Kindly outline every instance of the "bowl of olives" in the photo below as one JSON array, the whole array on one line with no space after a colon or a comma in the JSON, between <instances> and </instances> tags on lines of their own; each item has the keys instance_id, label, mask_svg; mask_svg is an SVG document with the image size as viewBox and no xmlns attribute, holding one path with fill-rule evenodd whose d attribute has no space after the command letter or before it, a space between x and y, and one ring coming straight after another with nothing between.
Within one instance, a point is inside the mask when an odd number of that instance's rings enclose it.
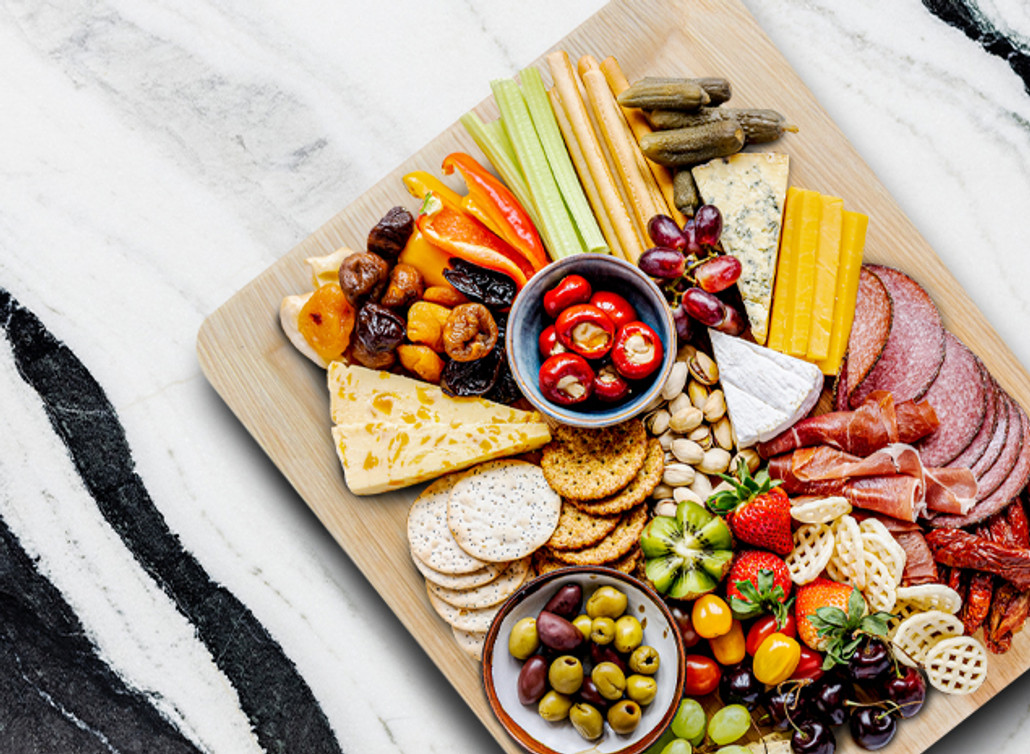
<instances>
[{"instance_id":1,"label":"bowl of olives","mask_svg":"<svg viewBox=\"0 0 1030 754\"><path fill-rule=\"evenodd\" d=\"M554 570L529 582L507 600L492 623L484 645L482 667L484 688L495 715L509 734L528 751L538 754L575 754L587 749L598 754L637 754L656 741L675 715L685 681L684 647L673 616L660 596L640 580L606 567L586 566Z\"/></svg>"}]
</instances>

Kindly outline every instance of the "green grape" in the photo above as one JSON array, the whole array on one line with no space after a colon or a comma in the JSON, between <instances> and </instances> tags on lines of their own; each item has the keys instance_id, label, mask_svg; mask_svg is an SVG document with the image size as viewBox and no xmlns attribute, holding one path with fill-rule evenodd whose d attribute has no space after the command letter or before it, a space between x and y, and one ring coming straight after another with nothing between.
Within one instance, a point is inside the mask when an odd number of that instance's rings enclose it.
<instances>
[{"instance_id":1,"label":"green grape","mask_svg":"<svg viewBox=\"0 0 1030 754\"><path fill-rule=\"evenodd\" d=\"M682 700L671 724L671 729L677 737L685 739L695 746L703 742L706 729L706 717L703 707L694 699L689 698Z\"/></svg>"},{"instance_id":2,"label":"green grape","mask_svg":"<svg viewBox=\"0 0 1030 754\"><path fill-rule=\"evenodd\" d=\"M692 746L687 740L680 738L676 738L669 743L664 749L663 747L661 754L692 754Z\"/></svg>"},{"instance_id":3,"label":"green grape","mask_svg":"<svg viewBox=\"0 0 1030 754\"><path fill-rule=\"evenodd\" d=\"M720 746L733 743L746 734L751 725L750 713L744 705L734 704L721 708L712 715L708 730L709 736L714 743Z\"/></svg>"},{"instance_id":4,"label":"green grape","mask_svg":"<svg viewBox=\"0 0 1030 754\"><path fill-rule=\"evenodd\" d=\"M754 754L754 751L750 747L739 745L727 745L716 750L713 754Z\"/></svg>"}]
</instances>

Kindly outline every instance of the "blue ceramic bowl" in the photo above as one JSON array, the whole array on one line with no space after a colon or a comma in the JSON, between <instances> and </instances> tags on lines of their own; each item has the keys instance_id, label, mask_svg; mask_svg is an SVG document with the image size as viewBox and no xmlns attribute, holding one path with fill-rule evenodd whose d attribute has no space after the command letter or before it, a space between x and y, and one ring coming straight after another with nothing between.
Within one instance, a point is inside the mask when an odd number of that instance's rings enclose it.
<instances>
[{"instance_id":1,"label":"blue ceramic bowl","mask_svg":"<svg viewBox=\"0 0 1030 754\"><path fill-rule=\"evenodd\" d=\"M507 355L514 378L525 397L541 412L561 423L580 427L599 427L617 424L641 413L660 391L674 363L676 354L675 325L662 293L655 283L633 264L608 255L584 253L565 258L549 265L534 275L519 293L510 311L506 330ZM569 274L578 274L588 280L595 291L606 290L620 294L634 306L639 319L651 327L659 337L664 351L663 364L643 384L647 386L620 403L608 406L591 401L585 405L562 406L547 400L540 391L538 374L544 360L538 349L539 334L552 322L544 310L542 302L545 293Z\"/></svg>"}]
</instances>

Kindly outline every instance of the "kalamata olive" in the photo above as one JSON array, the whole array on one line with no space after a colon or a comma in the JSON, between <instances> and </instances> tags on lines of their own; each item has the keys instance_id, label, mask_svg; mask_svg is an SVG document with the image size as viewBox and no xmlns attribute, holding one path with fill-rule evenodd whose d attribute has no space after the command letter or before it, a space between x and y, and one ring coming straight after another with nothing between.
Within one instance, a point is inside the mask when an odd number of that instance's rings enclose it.
<instances>
[{"instance_id":1,"label":"kalamata olive","mask_svg":"<svg viewBox=\"0 0 1030 754\"><path fill-rule=\"evenodd\" d=\"M537 632L541 643L551 649L561 652L573 652L583 643L584 638L581 632L569 621L557 615L543 610L537 617Z\"/></svg>"},{"instance_id":2,"label":"kalamata olive","mask_svg":"<svg viewBox=\"0 0 1030 754\"><path fill-rule=\"evenodd\" d=\"M571 621L576 617L579 612L582 600L582 589L579 584L571 583L561 587L544 606L543 610L554 614Z\"/></svg>"},{"instance_id":3,"label":"kalamata olive","mask_svg":"<svg viewBox=\"0 0 1030 754\"><path fill-rule=\"evenodd\" d=\"M601 616L593 618L591 626L590 640L598 645L606 645L611 644L615 637L615 623L610 617Z\"/></svg>"},{"instance_id":4,"label":"kalamata olive","mask_svg":"<svg viewBox=\"0 0 1030 754\"><path fill-rule=\"evenodd\" d=\"M611 645L600 645L590 641L589 648L590 660L595 665L605 662L610 662L615 664L625 672L627 668L626 662L614 649Z\"/></svg>"},{"instance_id":5,"label":"kalamata olive","mask_svg":"<svg viewBox=\"0 0 1030 754\"><path fill-rule=\"evenodd\" d=\"M345 257L338 271L340 285L349 303L356 308L360 308L365 302L377 302L387 283L389 272L389 265L376 254L369 252L361 252Z\"/></svg>"},{"instance_id":6,"label":"kalamata olive","mask_svg":"<svg viewBox=\"0 0 1030 754\"><path fill-rule=\"evenodd\" d=\"M548 663L541 655L534 655L525 662L520 671L517 682L517 694L520 702L524 705L534 704L540 700L547 690Z\"/></svg>"},{"instance_id":7,"label":"kalamata olive","mask_svg":"<svg viewBox=\"0 0 1030 754\"><path fill-rule=\"evenodd\" d=\"M643 629L640 622L635 616L629 615L622 615L615 623L614 645L617 652L628 653L633 651L641 644L643 636Z\"/></svg>"},{"instance_id":8,"label":"kalamata olive","mask_svg":"<svg viewBox=\"0 0 1030 754\"><path fill-rule=\"evenodd\" d=\"M536 651L540 644L536 626L536 620L531 617L525 617L516 622L509 633L509 653L518 660L525 660Z\"/></svg>"},{"instance_id":9,"label":"kalamata olive","mask_svg":"<svg viewBox=\"0 0 1030 754\"><path fill-rule=\"evenodd\" d=\"M632 700L643 706L650 704L654 699L657 693L657 683L653 677L638 674L634 674L627 677L626 695Z\"/></svg>"},{"instance_id":10,"label":"kalamata olive","mask_svg":"<svg viewBox=\"0 0 1030 754\"><path fill-rule=\"evenodd\" d=\"M581 687L584 676L583 668L579 659L570 655L562 655L551 663L548 672L548 681L553 689L563 694L570 695L576 693Z\"/></svg>"},{"instance_id":11,"label":"kalamata olive","mask_svg":"<svg viewBox=\"0 0 1030 754\"><path fill-rule=\"evenodd\" d=\"M568 714L570 721L579 734L586 740L593 740L599 738L603 732L604 721L598 709L589 704L579 703L571 707Z\"/></svg>"},{"instance_id":12,"label":"kalamata olive","mask_svg":"<svg viewBox=\"0 0 1030 754\"><path fill-rule=\"evenodd\" d=\"M609 700L616 700L621 698L626 688L626 677L622 669L612 662L603 662L594 666L591 672L591 679L602 697Z\"/></svg>"},{"instance_id":13,"label":"kalamata olive","mask_svg":"<svg viewBox=\"0 0 1030 754\"><path fill-rule=\"evenodd\" d=\"M659 654L655 648L645 645L641 645L631 655L629 661L629 667L633 672L648 675L652 675L656 673L659 667L660 661Z\"/></svg>"},{"instance_id":14,"label":"kalamata olive","mask_svg":"<svg viewBox=\"0 0 1030 754\"><path fill-rule=\"evenodd\" d=\"M636 702L627 699L619 701L608 710L607 719L614 732L623 735L628 734L635 730L641 719L641 708Z\"/></svg>"},{"instance_id":15,"label":"kalamata olive","mask_svg":"<svg viewBox=\"0 0 1030 754\"><path fill-rule=\"evenodd\" d=\"M591 677L587 676L584 679L578 693L579 699L591 705L596 707L602 711L606 710L610 702L601 695Z\"/></svg>"},{"instance_id":16,"label":"kalamata olive","mask_svg":"<svg viewBox=\"0 0 1030 754\"><path fill-rule=\"evenodd\" d=\"M538 712L543 719L552 722L560 721L566 718L573 703L570 698L556 691L552 690L546 693L540 700L538 706Z\"/></svg>"},{"instance_id":17,"label":"kalamata olive","mask_svg":"<svg viewBox=\"0 0 1030 754\"><path fill-rule=\"evenodd\" d=\"M627 596L612 586L602 586L593 593L587 602L586 611L591 618L602 616L617 619L625 612L627 605Z\"/></svg>"},{"instance_id":18,"label":"kalamata olive","mask_svg":"<svg viewBox=\"0 0 1030 754\"><path fill-rule=\"evenodd\" d=\"M572 620L573 625L577 627L581 632L585 639L589 639L592 625L592 620L587 614L580 614Z\"/></svg>"},{"instance_id":19,"label":"kalamata olive","mask_svg":"<svg viewBox=\"0 0 1030 754\"><path fill-rule=\"evenodd\" d=\"M367 249L389 260L396 260L407 243L414 230L415 223L413 217L409 211L403 207L397 206L391 208L370 232L367 241Z\"/></svg>"}]
</instances>

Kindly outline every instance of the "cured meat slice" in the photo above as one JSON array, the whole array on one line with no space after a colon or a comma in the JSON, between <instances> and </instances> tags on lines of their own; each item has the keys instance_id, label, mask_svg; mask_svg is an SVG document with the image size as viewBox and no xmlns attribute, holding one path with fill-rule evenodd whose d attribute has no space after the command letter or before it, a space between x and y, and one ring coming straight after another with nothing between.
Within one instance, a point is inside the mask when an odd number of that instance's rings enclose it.
<instances>
[{"instance_id":1,"label":"cured meat slice","mask_svg":"<svg viewBox=\"0 0 1030 754\"><path fill-rule=\"evenodd\" d=\"M896 404L895 411L898 424L899 441L908 444L914 443L937 429L939 421L931 404L925 401L903 401Z\"/></svg>"},{"instance_id":2,"label":"cured meat slice","mask_svg":"<svg viewBox=\"0 0 1030 754\"><path fill-rule=\"evenodd\" d=\"M789 461L787 469L774 471L774 464L779 458L770 460L769 475L784 480L783 489L791 495L822 496L843 496L852 506L910 522L914 522L926 513L924 485L921 477L903 475L862 477L850 479L829 479L804 482L789 474Z\"/></svg>"},{"instance_id":3,"label":"cured meat slice","mask_svg":"<svg viewBox=\"0 0 1030 754\"><path fill-rule=\"evenodd\" d=\"M895 518L884 516L868 511L853 511L852 515L858 520L861 521L867 518L873 518L879 521L894 535L910 532L922 532L920 525L914 522L904 521Z\"/></svg>"},{"instance_id":4,"label":"cured meat slice","mask_svg":"<svg viewBox=\"0 0 1030 754\"><path fill-rule=\"evenodd\" d=\"M879 360L886 347L892 326L893 308L891 297L881 280L864 265L860 272L855 312L848 344L847 358L842 367L843 381L844 397L849 398L852 390L865 380ZM838 408L852 408L849 400L838 401ZM857 406L860 401L856 401L853 405Z\"/></svg>"},{"instance_id":5,"label":"cured meat slice","mask_svg":"<svg viewBox=\"0 0 1030 754\"><path fill-rule=\"evenodd\" d=\"M931 466L946 466L966 448L977 434L984 420L989 394L976 356L950 332L945 332L945 357L936 378L925 395L925 400L932 405L940 422L938 429L920 442L918 446L925 464Z\"/></svg>"},{"instance_id":6,"label":"cured meat slice","mask_svg":"<svg viewBox=\"0 0 1030 754\"><path fill-rule=\"evenodd\" d=\"M836 380L834 384L834 408L838 411L845 411L851 409L848 404L847 361L846 355L843 360Z\"/></svg>"},{"instance_id":7,"label":"cured meat slice","mask_svg":"<svg viewBox=\"0 0 1030 754\"><path fill-rule=\"evenodd\" d=\"M978 486L972 471L966 468L946 467L924 467L924 481L926 485L926 501L928 509L935 512L958 515L965 515L970 511L976 502Z\"/></svg>"},{"instance_id":8,"label":"cured meat slice","mask_svg":"<svg viewBox=\"0 0 1030 754\"><path fill-rule=\"evenodd\" d=\"M993 542L988 539L957 529L937 529L927 534L926 538L936 561L952 567L968 568L997 575L1008 580L1021 589L1030 589L1030 551L1026 548L1015 548Z\"/></svg>"},{"instance_id":9,"label":"cured meat slice","mask_svg":"<svg viewBox=\"0 0 1030 754\"><path fill-rule=\"evenodd\" d=\"M988 470L978 477L980 487L979 496L981 500L991 495L1006 479L1016 464L1024 445L1026 424L1026 415L1022 410L1011 398L1007 397L1009 417L1009 429L1006 441L997 461Z\"/></svg>"},{"instance_id":10,"label":"cured meat slice","mask_svg":"<svg viewBox=\"0 0 1030 754\"><path fill-rule=\"evenodd\" d=\"M888 340L873 368L863 380L857 379L858 369L848 374L849 406L858 406L872 390L887 390L893 393L896 401L919 399L927 392L939 372L945 356L944 329L938 310L926 291L908 276L895 269L878 265L865 265L863 271L867 270L878 278L888 293L892 303L892 316Z\"/></svg>"},{"instance_id":11,"label":"cured meat slice","mask_svg":"<svg viewBox=\"0 0 1030 754\"><path fill-rule=\"evenodd\" d=\"M979 430L964 450L949 463L953 466L968 468L972 468L973 464L981 458L986 451L997 425L1000 403L999 394L1000 390L984 365L978 359L978 363L984 382L984 386L987 393L986 411Z\"/></svg>"},{"instance_id":12,"label":"cured meat slice","mask_svg":"<svg viewBox=\"0 0 1030 754\"><path fill-rule=\"evenodd\" d=\"M891 534L906 553L906 559L902 577L902 584L906 586L928 583L934 583L938 581L938 574L936 564L922 532L917 530L900 532Z\"/></svg>"},{"instance_id":13,"label":"cured meat slice","mask_svg":"<svg viewBox=\"0 0 1030 754\"><path fill-rule=\"evenodd\" d=\"M998 388L995 396L997 400L997 419L995 429L987 448L982 456L970 466L979 479L985 474L998 459L1007 442L1010 419L1010 400L1005 392Z\"/></svg>"}]
</instances>

